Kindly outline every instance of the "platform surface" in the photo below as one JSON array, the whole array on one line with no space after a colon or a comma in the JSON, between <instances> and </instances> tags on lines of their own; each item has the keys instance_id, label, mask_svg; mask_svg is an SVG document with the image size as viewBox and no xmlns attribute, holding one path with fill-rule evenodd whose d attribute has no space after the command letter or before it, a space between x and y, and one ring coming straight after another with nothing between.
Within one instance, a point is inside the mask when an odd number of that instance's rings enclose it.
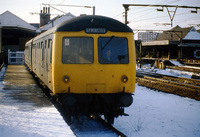
<instances>
[{"instance_id":1,"label":"platform surface","mask_svg":"<svg viewBox=\"0 0 200 137\"><path fill-rule=\"evenodd\" d=\"M6 70L4 66L0 73L0 137L18 137L16 136L24 137L33 137L31 136L38 137L70 137L75 136L68 125L65 122L60 114L57 110L51 103L40 88L38 86L24 65L8 65Z\"/></svg>"}]
</instances>

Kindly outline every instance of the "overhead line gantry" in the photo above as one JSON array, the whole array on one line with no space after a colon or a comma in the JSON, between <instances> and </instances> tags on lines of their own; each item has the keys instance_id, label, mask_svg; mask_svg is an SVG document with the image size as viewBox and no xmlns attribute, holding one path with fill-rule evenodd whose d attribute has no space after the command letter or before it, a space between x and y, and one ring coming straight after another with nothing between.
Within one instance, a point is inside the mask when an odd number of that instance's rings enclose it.
<instances>
[{"instance_id":1,"label":"overhead line gantry","mask_svg":"<svg viewBox=\"0 0 200 137\"><path fill-rule=\"evenodd\" d=\"M186 6L170 5L158 5L142 4L123 4L123 6L125 10L125 24L128 24L129 23L127 19L128 11L130 6L137 6L152 7L162 7L162 9L157 9L157 11L163 11L164 6L167 10L168 14L170 18L171 24L171 28L173 25L173 20L176 12L178 8L182 8L197 9L195 10L191 10L191 13L197 13L197 10L200 9L200 7L194 6ZM172 10L173 14L173 15L170 14L171 10L170 12L169 9L170 7L174 7L175 9L173 12Z\"/></svg>"}]
</instances>

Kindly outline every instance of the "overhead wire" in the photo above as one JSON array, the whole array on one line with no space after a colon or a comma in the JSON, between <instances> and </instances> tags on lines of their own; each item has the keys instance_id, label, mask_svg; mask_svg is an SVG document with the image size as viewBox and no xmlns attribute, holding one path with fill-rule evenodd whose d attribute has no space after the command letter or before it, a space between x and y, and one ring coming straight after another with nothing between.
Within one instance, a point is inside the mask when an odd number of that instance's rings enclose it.
<instances>
[{"instance_id":1,"label":"overhead wire","mask_svg":"<svg viewBox=\"0 0 200 137\"><path fill-rule=\"evenodd\" d=\"M147 11L153 11L155 9L150 9L142 10L145 8L149 6L147 6L145 7L140 7L139 11L135 12L133 11L135 10L130 10L129 15L130 17L130 15L139 13ZM158 3L154 3L157 4L161 4L168 1L169 0L164 0ZM174 1L178 1L180 0L176 0ZM134 13L131 13L132 12Z\"/></svg>"},{"instance_id":2,"label":"overhead wire","mask_svg":"<svg viewBox=\"0 0 200 137\"><path fill-rule=\"evenodd\" d=\"M130 9L129 12L129 16L131 16L133 14L141 13L142 12L149 11L149 10L149 9L145 10L141 10L147 7L140 7L139 12L138 9L136 13L134 9L134 11ZM118 14L114 16L112 17L116 19L117 19L124 16L123 14L125 13L123 12ZM161 3L166 2L166 0L162 0L164 1L158 2ZM153 10L151 9L150 9L152 12L154 9ZM132 12L134 13L131 13Z\"/></svg>"},{"instance_id":3,"label":"overhead wire","mask_svg":"<svg viewBox=\"0 0 200 137\"><path fill-rule=\"evenodd\" d=\"M142 19L136 20L134 20L134 22L138 22L142 21L147 20L155 19L155 17L151 17L151 18ZM190 14L192 13L186 12L185 12L183 13L176 14L176 16L180 16ZM160 17L156 17L156 19L163 18L168 18L168 16L158 16ZM196 17L191 17L194 18Z\"/></svg>"},{"instance_id":4,"label":"overhead wire","mask_svg":"<svg viewBox=\"0 0 200 137\"><path fill-rule=\"evenodd\" d=\"M51 0L47 3L50 4L52 0Z\"/></svg>"},{"instance_id":5,"label":"overhead wire","mask_svg":"<svg viewBox=\"0 0 200 137\"><path fill-rule=\"evenodd\" d=\"M123 13L123 12L118 14L114 16L113 17L113 18L117 18L117 17L122 15Z\"/></svg>"},{"instance_id":6,"label":"overhead wire","mask_svg":"<svg viewBox=\"0 0 200 137\"><path fill-rule=\"evenodd\" d=\"M130 17L133 13L134 14L140 13L148 11L148 14L152 13L149 11L154 11L155 9L154 7L153 9L141 10L143 11L140 10L136 12L133 11L135 10L130 10L129 15ZM168 1L164 0L158 3L154 3L156 4L160 4L165 3L171 4L182 0L171 0L173 1L167 0ZM142 16L147 14L145 13L145 14L139 15L137 16ZM130 14L131 11L135 12ZM145 8L147 7L143 7L140 9ZM137 18L136 16L135 18Z\"/></svg>"},{"instance_id":7,"label":"overhead wire","mask_svg":"<svg viewBox=\"0 0 200 137\"><path fill-rule=\"evenodd\" d=\"M57 5L60 5L66 1L64 0L59 4Z\"/></svg>"},{"instance_id":8,"label":"overhead wire","mask_svg":"<svg viewBox=\"0 0 200 137\"><path fill-rule=\"evenodd\" d=\"M53 9L52 7L51 10L52 11L56 9L59 11L57 8L54 8L56 7L57 7L66 1L64 0L63 0L57 5L55 5ZM51 0L47 3L49 4L53 1ZM66 13L64 12L60 10L60 12Z\"/></svg>"},{"instance_id":9,"label":"overhead wire","mask_svg":"<svg viewBox=\"0 0 200 137\"><path fill-rule=\"evenodd\" d=\"M152 9L152 8L151 9L147 9L147 10L140 10L136 12L134 11L133 13L129 13L129 17L131 17L133 14L137 14L138 13L148 12L148 13L145 13L141 15L141 14L133 18L138 18L145 15L150 14L155 10L155 8ZM168 0L166 1L166 0L164 0L158 3L155 3L155 4L161 4L170 0ZM146 8L146 7L143 7L139 9L143 9ZM179 1L179 0L175 0L175 1ZM130 21L129 22L131 22L131 20L129 19ZM133 10L130 10L130 11L133 11ZM174 1L174 0L173 0ZM148 7L148 6L147 7Z\"/></svg>"}]
</instances>

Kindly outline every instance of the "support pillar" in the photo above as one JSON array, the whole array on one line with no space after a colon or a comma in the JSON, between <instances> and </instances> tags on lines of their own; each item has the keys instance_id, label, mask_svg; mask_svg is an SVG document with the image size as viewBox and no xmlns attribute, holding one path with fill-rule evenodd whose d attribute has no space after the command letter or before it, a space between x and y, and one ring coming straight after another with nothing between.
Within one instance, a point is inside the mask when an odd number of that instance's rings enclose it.
<instances>
[{"instance_id":1,"label":"support pillar","mask_svg":"<svg viewBox=\"0 0 200 137\"><path fill-rule=\"evenodd\" d=\"M2 53L2 27L0 25L0 53Z\"/></svg>"},{"instance_id":2,"label":"support pillar","mask_svg":"<svg viewBox=\"0 0 200 137\"><path fill-rule=\"evenodd\" d=\"M3 55L2 48L3 50L2 45L3 47L2 42L2 27L0 25L0 65L2 65L4 58L3 60Z\"/></svg>"}]
</instances>

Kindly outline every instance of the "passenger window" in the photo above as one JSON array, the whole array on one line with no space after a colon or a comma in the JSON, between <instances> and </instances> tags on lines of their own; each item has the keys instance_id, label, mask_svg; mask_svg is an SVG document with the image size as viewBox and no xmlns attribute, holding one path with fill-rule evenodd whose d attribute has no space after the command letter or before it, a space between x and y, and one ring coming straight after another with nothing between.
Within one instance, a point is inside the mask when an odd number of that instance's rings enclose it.
<instances>
[{"instance_id":1,"label":"passenger window","mask_svg":"<svg viewBox=\"0 0 200 137\"><path fill-rule=\"evenodd\" d=\"M45 50L47 46L47 40L45 40Z\"/></svg>"},{"instance_id":2,"label":"passenger window","mask_svg":"<svg viewBox=\"0 0 200 137\"><path fill-rule=\"evenodd\" d=\"M41 42L42 54L42 61L44 61L44 56L45 58L44 51L44 44L45 43Z\"/></svg>"},{"instance_id":3,"label":"passenger window","mask_svg":"<svg viewBox=\"0 0 200 137\"><path fill-rule=\"evenodd\" d=\"M114 37L99 37L98 42L98 49L99 63L102 64L127 64L129 63L128 46L128 40L125 38L120 37L116 37L112 36Z\"/></svg>"},{"instance_id":4,"label":"passenger window","mask_svg":"<svg viewBox=\"0 0 200 137\"><path fill-rule=\"evenodd\" d=\"M63 37L62 52L62 62L65 64L89 64L93 63L94 59L94 53L93 38L91 37L65 37L64 39Z\"/></svg>"},{"instance_id":5,"label":"passenger window","mask_svg":"<svg viewBox=\"0 0 200 137\"><path fill-rule=\"evenodd\" d=\"M48 48L50 48L50 45L52 40L50 39L48 39Z\"/></svg>"}]
</instances>

